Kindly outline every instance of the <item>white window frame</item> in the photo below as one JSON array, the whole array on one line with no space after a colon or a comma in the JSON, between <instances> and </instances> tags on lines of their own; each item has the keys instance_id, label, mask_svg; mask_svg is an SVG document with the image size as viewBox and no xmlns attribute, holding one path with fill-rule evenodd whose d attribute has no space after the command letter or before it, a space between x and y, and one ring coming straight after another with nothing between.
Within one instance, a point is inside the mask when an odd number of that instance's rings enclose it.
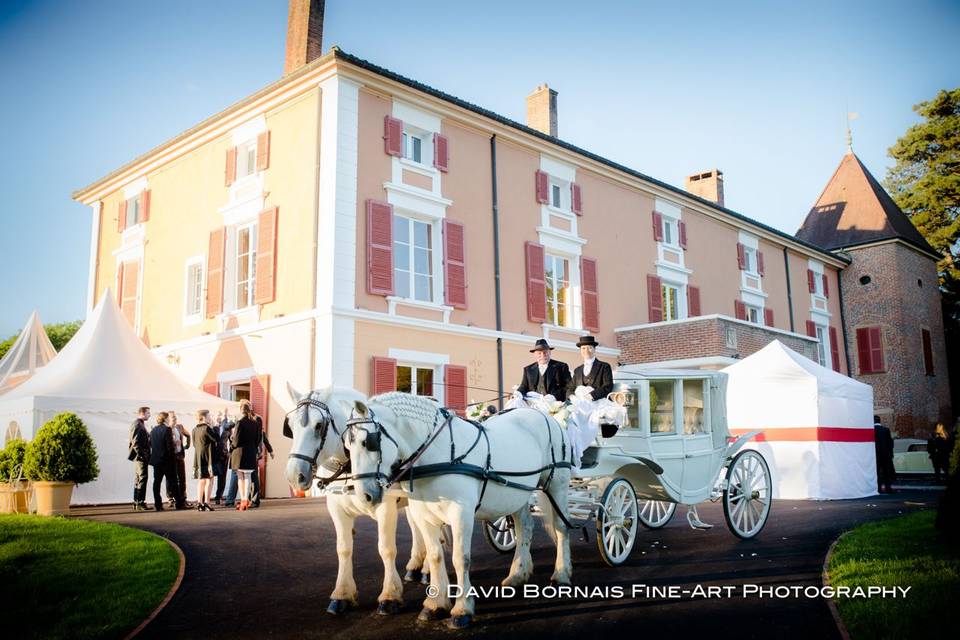
<instances>
[{"instance_id":1,"label":"white window frame","mask_svg":"<svg viewBox=\"0 0 960 640\"><path fill-rule=\"evenodd\" d=\"M257 168L258 140L256 136L252 138L244 141L237 145L236 170L235 180L239 181L257 174Z\"/></svg>"},{"instance_id":2,"label":"white window frame","mask_svg":"<svg viewBox=\"0 0 960 640\"><path fill-rule=\"evenodd\" d=\"M131 228L136 226L142 223L141 213L142 205L142 192L139 192L125 199L126 205L126 218L124 222L124 229ZM131 215L133 219L131 222Z\"/></svg>"},{"instance_id":3,"label":"white window frame","mask_svg":"<svg viewBox=\"0 0 960 640\"><path fill-rule=\"evenodd\" d=\"M758 249L755 247L744 245L744 255L745 267L744 271L749 275L759 277Z\"/></svg>"},{"instance_id":4,"label":"white window frame","mask_svg":"<svg viewBox=\"0 0 960 640\"><path fill-rule=\"evenodd\" d=\"M205 282L206 266L204 256L194 256L187 259L185 263L184 284L184 310L183 325L192 325L201 322L204 316L205 308ZM190 271L193 266L199 267L199 272L200 284L198 309L196 313L190 314L190 298L191 292Z\"/></svg>"},{"instance_id":5,"label":"white window frame","mask_svg":"<svg viewBox=\"0 0 960 640\"><path fill-rule=\"evenodd\" d=\"M405 123L402 131L401 158L404 161L418 167L433 168L433 132ZM414 157L414 139L420 140L420 159L416 160Z\"/></svg>"},{"instance_id":6,"label":"white window frame","mask_svg":"<svg viewBox=\"0 0 960 640\"><path fill-rule=\"evenodd\" d=\"M752 324L756 324L760 326L765 326L765 311L763 306L745 303L746 317L747 315L746 321ZM751 317L755 312L755 319Z\"/></svg>"},{"instance_id":7,"label":"white window frame","mask_svg":"<svg viewBox=\"0 0 960 640\"><path fill-rule=\"evenodd\" d=\"M825 367L830 368L832 364L830 360L832 352L831 347L829 333L827 326L816 322L814 322L816 336L818 340L817 348L818 364Z\"/></svg>"},{"instance_id":8,"label":"white window frame","mask_svg":"<svg viewBox=\"0 0 960 640\"><path fill-rule=\"evenodd\" d=\"M547 326L562 328L578 328L579 324L580 305L575 304L575 293L579 288L579 269L577 269L577 282L574 281L574 263L579 261L564 253L549 250L545 252L544 278L546 291L547 280L546 271L547 263L552 259L566 261L568 280L567 278L569 297L566 305L566 324L557 324L559 303L555 300L552 306L549 297L545 298L548 309L552 307L554 322L545 321Z\"/></svg>"},{"instance_id":9,"label":"white window frame","mask_svg":"<svg viewBox=\"0 0 960 640\"><path fill-rule=\"evenodd\" d=\"M443 298L441 228L439 221L415 215L405 211L399 212L395 210L391 224L394 224L398 218L407 221L409 234L408 253L409 290L410 296L405 297L397 294L393 297L398 301L408 301L421 305L443 305ZM424 224L429 228L430 248L430 265L431 269L430 280L430 288L431 300L421 300L415 297L415 266L414 223ZM396 251L397 238L393 237L393 250ZM397 276L396 267L391 265L395 279Z\"/></svg>"},{"instance_id":10,"label":"white window frame","mask_svg":"<svg viewBox=\"0 0 960 640\"><path fill-rule=\"evenodd\" d=\"M663 305L663 321L681 320L687 318L687 305L686 284L675 282L676 281L665 280L661 278L661 301L663 301L665 289L672 289L676 290L676 299L677 317L668 317L668 309L666 304Z\"/></svg>"},{"instance_id":11,"label":"white window frame","mask_svg":"<svg viewBox=\"0 0 960 640\"><path fill-rule=\"evenodd\" d=\"M550 175L548 185L548 208L554 212L558 212L569 215L572 214L571 192L571 181L565 180L556 176Z\"/></svg>"},{"instance_id":12,"label":"white window frame","mask_svg":"<svg viewBox=\"0 0 960 640\"><path fill-rule=\"evenodd\" d=\"M425 397L437 398L437 394L438 388L442 387L442 380L439 379L442 374L442 368L432 364L418 362L398 361L396 365L397 369L401 367L407 367L411 369L411 390L406 390L396 389L415 396L419 395L416 388L416 372L419 370L427 370L432 371L433 375L432 381L433 391L431 395ZM399 380L399 371L396 372Z\"/></svg>"},{"instance_id":13,"label":"white window frame","mask_svg":"<svg viewBox=\"0 0 960 640\"><path fill-rule=\"evenodd\" d=\"M388 357L395 359L398 366L407 366L434 370L434 392L433 396L442 406L445 398L443 382L444 367L451 362L448 354L424 352L405 349L392 348L388 349Z\"/></svg>"},{"instance_id":14,"label":"white window frame","mask_svg":"<svg viewBox=\"0 0 960 640\"><path fill-rule=\"evenodd\" d=\"M680 248L679 235L679 219L671 217L661 214L661 230L663 239L661 242L666 246L673 248Z\"/></svg>"},{"instance_id":15,"label":"white window frame","mask_svg":"<svg viewBox=\"0 0 960 640\"><path fill-rule=\"evenodd\" d=\"M226 280L229 300L225 300L225 310L229 312L239 312L256 307L255 299L256 273L256 256L258 224L255 220L238 224L229 230L228 258L230 267L229 276ZM250 276L247 286L249 297L248 304L241 307L238 303L238 287L240 283L238 279L239 239L240 232L245 229L250 229L250 249L247 260L250 264Z\"/></svg>"}]
</instances>

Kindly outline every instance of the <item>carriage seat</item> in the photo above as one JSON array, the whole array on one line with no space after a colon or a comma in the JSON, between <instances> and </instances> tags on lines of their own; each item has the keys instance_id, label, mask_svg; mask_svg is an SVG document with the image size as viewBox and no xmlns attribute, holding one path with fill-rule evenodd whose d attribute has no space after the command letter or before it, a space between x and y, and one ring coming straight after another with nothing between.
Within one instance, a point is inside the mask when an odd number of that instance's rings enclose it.
<instances>
[{"instance_id":1,"label":"carriage seat","mask_svg":"<svg viewBox=\"0 0 960 640\"><path fill-rule=\"evenodd\" d=\"M581 459L580 469L587 469L595 467L598 465L598 457L599 447L591 446L586 449L582 454Z\"/></svg>"}]
</instances>

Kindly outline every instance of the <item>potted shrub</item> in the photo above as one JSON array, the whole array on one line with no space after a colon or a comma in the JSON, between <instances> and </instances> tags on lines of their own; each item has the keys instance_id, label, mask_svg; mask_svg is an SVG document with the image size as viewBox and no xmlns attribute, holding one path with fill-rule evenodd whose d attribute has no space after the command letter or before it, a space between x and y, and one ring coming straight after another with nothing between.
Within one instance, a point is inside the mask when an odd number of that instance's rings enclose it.
<instances>
[{"instance_id":1,"label":"potted shrub","mask_svg":"<svg viewBox=\"0 0 960 640\"><path fill-rule=\"evenodd\" d=\"M9 441L6 447L0 451L0 494L4 498L0 504L0 512L11 513L26 513L28 509L28 499L29 489L23 471L23 467L27 446L27 442L18 438Z\"/></svg>"},{"instance_id":2,"label":"potted shrub","mask_svg":"<svg viewBox=\"0 0 960 640\"><path fill-rule=\"evenodd\" d=\"M32 480L37 503L37 513L43 515L64 515L68 513L73 486L97 479L99 473L96 450L92 438L82 421L74 413L61 413L42 427L28 446L24 463L24 474Z\"/></svg>"}]
</instances>

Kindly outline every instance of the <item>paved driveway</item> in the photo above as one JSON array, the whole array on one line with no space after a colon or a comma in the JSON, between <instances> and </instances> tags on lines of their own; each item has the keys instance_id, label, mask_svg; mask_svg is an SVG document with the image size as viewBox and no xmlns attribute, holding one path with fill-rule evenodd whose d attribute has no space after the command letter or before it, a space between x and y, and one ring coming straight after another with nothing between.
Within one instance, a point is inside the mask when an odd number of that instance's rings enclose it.
<instances>
[{"instance_id":1,"label":"paved driveway","mask_svg":"<svg viewBox=\"0 0 960 640\"><path fill-rule=\"evenodd\" d=\"M888 496L837 502L775 501L767 527L755 541L740 541L726 529L720 504L701 506L700 518L717 526L709 531L690 530L681 508L672 523L658 531L642 531L630 561L615 570L604 565L598 554L593 530L588 543L577 539L572 548L575 586L621 587L627 597L604 597L480 599L475 626L461 637L526 638L576 634L584 638L615 630L620 634L707 634L711 637L837 638L837 634L825 601L819 598L763 598L742 596L742 585L819 585L823 559L831 541L842 532L861 523L934 506L940 492L904 491ZM376 552L376 528L372 520L357 521L355 576L361 591L362 608L340 619L324 614L336 572L334 533L322 499L266 501L258 511L134 513L118 508L92 509L79 515L146 529L169 537L182 547L187 559L185 578L177 595L140 637L153 638L343 638L452 637L441 623L419 624L415 621L424 592L421 585L405 585L406 609L398 616L384 618L372 614L382 578L382 566ZM509 559L490 550L478 530L473 543L473 581L476 586L496 586L508 571ZM534 538L535 584L548 586L554 553L546 534L539 528ZM665 588L692 589L698 586L732 586L735 596L718 598L670 597ZM409 528L401 521L398 542L401 568L410 550ZM635 584L660 588L660 593L642 590L638 598L629 597Z\"/></svg>"}]
</instances>

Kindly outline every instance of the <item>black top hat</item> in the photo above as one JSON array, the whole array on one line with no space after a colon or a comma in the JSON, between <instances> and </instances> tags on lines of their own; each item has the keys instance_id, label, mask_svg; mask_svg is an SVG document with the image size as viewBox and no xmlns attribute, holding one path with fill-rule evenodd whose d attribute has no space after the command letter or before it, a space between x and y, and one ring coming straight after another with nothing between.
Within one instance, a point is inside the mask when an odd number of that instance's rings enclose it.
<instances>
[{"instance_id":1,"label":"black top hat","mask_svg":"<svg viewBox=\"0 0 960 640\"><path fill-rule=\"evenodd\" d=\"M587 335L580 338L576 344L577 347L586 346L593 346L595 347L599 345L595 338L591 335Z\"/></svg>"},{"instance_id":2,"label":"black top hat","mask_svg":"<svg viewBox=\"0 0 960 640\"><path fill-rule=\"evenodd\" d=\"M542 350L552 350L555 348L548 344L547 339L538 339L535 344L534 348L529 351L532 353Z\"/></svg>"}]
</instances>

